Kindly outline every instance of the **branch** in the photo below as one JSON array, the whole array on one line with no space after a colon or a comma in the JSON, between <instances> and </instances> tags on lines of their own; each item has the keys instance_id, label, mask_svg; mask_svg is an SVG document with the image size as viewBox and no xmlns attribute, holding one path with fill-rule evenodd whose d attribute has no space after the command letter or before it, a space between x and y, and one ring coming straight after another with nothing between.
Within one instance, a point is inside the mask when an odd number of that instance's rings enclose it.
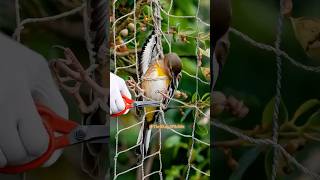
<instances>
[{"instance_id":1,"label":"branch","mask_svg":"<svg viewBox=\"0 0 320 180\"><path fill-rule=\"evenodd\" d=\"M89 113L93 111L100 105L104 110L103 104L107 102L108 93L107 89L102 87L95 82L89 75L89 73L95 70L96 66L94 65L85 70L71 50L65 47L64 52L66 59L58 59L51 62L50 66L54 73L58 83L60 87L61 87L75 98L80 109L82 113ZM97 98L88 106L83 99L80 94L80 88L83 83L85 83L95 91L99 96L99 98ZM65 84L70 81L74 81L76 82L74 86L69 86Z\"/></svg>"}]
</instances>

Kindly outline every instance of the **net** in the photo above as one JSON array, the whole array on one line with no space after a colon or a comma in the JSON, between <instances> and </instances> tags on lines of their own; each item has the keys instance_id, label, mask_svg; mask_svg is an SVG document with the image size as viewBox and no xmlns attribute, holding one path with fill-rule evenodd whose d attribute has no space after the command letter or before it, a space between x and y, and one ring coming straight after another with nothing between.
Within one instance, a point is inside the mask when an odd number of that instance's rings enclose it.
<instances>
[{"instance_id":1,"label":"net","mask_svg":"<svg viewBox=\"0 0 320 180\"><path fill-rule=\"evenodd\" d=\"M172 10L174 5L174 0L169 1L169 7L165 10L160 3L163 1L154 0L148 1L148 2L151 9L152 25L156 35L158 35L168 47L168 52L171 52L172 48L172 38L170 38L171 31L170 22L171 18L184 19L194 19L196 24L194 24L197 34L195 35L196 43L196 47L194 50L194 54L198 63L197 65L195 76L183 70L183 76L188 76L195 79L196 83L195 93L197 95L193 104L187 103L175 98L171 98L171 101L178 103L180 105L194 110L194 113L192 125L192 130L191 134L184 134L170 127L166 129L181 137L190 138L192 142L189 147L189 151L185 156L187 163L187 169L186 173L182 175L186 179L190 179L191 171L194 171L208 177L210 176L209 170L202 170L192 163L194 147L196 143L203 144L209 148L210 144L195 137L196 124L199 120L199 116L209 116L198 107L199 82L208 85L210 84L208 82L199 78L199 70L201 66L200 44L201 32L200 27L209 27L209 24L205 22L199 17L200 13L200 0L197 1L197 9L195 15L191 15L185 16L172 14ZM139 10L143 1L135 0L133 2L133 7L128 13L120 14L116 9L120 0L114 0L112 4L113 19L112 28L113 41L114 47L112 51L114 64L114 73L118 73L121 70L135 67L136 71L138 70L137 58L139 52L137 34L137 26L139 23ZM117 117L116 124L115 145L114 168L114 179L118 179L122 176L133 171L137 171L137 177L143 179L151 178L151 176L157 175L159 179L163 179L163 161L162 152L163 146L162 141L164 140L162 135L163 131L161 128L157 130L158 137L157 142L158 148L150 154L142 153L142 157L141 162L130 168L119 172L119 156L139 147L142 142L139 143L131 147L120 150L119 145L119 136L133 128L137 128L144 127L144 120L146 115L154 112L148 112L143 115L142 120L130 126L120 127L121 119ZM117 39L119 33L126 23L130 22L134 24L133 36L125 42L119 43ZM133 54L132 62L125 66L119 65L120 58L124 55L120 51L123 46L131 46L133 51L126 51ZM150 158L157 158L159 161L158 169L154 171L144 169ZM160 108L157 112L159 112L161 117L158 123L159 124L169 125L166 120L164 111ZM162 54L162 44L161 40L157 46L157 47ZM167 26L161 25L161 21L166 17ZM141 83L140 82L137 71L135 74L138 81L137 84ZM142 96L147 99L142 93L136 93L135 96ZM163 94L166 98L170 98L164 94ZM155 142L155 139L150 140Z\"/></svg>"}]
</instances>

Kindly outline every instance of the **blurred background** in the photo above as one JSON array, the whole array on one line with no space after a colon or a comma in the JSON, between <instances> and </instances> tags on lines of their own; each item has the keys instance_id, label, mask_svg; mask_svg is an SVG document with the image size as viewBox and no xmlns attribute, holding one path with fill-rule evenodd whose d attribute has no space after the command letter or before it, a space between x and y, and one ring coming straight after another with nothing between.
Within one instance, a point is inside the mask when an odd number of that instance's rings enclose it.
<instances>
[{"instance_id":1,"label":"blurred background","mask_svg":"<svg viewBox=\"0 0 320 180\"><path fill-rule=\"evenodd\" d=\"M233 33L229 33L230 45L230 52L222 73L216 85L215 90L223 93L227 97L234 97L250 110L244 118L237 118L230 113L224 112L214 116L222 122L238 128L243 132L254 137L271 137L271 122L275 91L276 79L276 54L254 47ZM315 172L320 172L318 164L320 158L319 147L319 127L320 117L318 116L320 87L317 83L320 79L320 74L306 71L293 65L287 59L282 58L283 65L282 82L282 99L279 122L282 127L280 131L280 143L301 163ZM272 154L269 146L260 146L244 143L236 137L220 129L214 128L212 131L216 147L211 152L213 156L212 166L213 170L210 174L217 180L234 179L270 179ZM279 12L279 1L249 0L232 0L233 13L232 18L232 27L259 42L274 46ZM310 58L301 44L301 38L309 38L299 30L294 30L301 18L312 19L312 21L299 26L310 32L315 31L320 34L320 1L315 0L301 1L293 1L292 18L285 17L281 45L281 49L287 53L297 61L303 64L313 66L319 66L319 58ZM280 157L278 172L278 179L311 179L282 157ZM286 120L295 125L287 125ZM305 137L307 133L312 137ZM320 49L316 49L319 54Z\"/></svg>"}]
</instances>

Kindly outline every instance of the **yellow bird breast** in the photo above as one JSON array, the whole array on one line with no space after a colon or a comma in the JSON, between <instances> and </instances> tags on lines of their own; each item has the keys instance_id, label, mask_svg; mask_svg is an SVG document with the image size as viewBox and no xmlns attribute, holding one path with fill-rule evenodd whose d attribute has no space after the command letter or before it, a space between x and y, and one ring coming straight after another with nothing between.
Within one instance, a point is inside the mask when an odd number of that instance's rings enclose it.
<instances>
[{"instance_id":1,"label":"yellow bird breast","mask_svg":"<svg viewBox=\"0 0 320 180\"><path fill-rule=\"evenodd\" d=\"M141 85L145 92L144 92L146 97L150 98L153 100L160 101L163 99L163 95L158 92L166 93L170 82L169 76L168 76L167 72L162 63L158 62L160 63L155 62L152 66L150 66L142 80Z\"/></svg>"}]
</instances>

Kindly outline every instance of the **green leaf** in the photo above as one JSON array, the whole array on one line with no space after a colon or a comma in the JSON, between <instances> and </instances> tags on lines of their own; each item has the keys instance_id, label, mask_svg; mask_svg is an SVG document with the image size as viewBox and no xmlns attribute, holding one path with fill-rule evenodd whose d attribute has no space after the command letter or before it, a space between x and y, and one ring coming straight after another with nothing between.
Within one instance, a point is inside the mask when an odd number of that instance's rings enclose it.
<instances>
[{"instance_id":1,"label":"green leaf","mask_svg":"<svg viewBox=\"0 0 320 180\"><path fill-rule=\"evenodd\" d=\"M243 175L247 169L257 158L261 152L263 147L259 146L251 149L245 153L244 154L239 160L239 165L237 169L232 173L229 179L230 180L241 180Z\"/></svg>"},{"instance_id":2,"label":"green leaf","mask_svg":"<svg viewBox=\"0 0 320 180\"><path fill-rule=\"evenodd\" d=\"M197 134L203 137L203 136L207 136L209 132L207 128L205 126L199 125L197 123L196 128L196 134Z\"/></svg>"},{"instance_id":3,"label":"green leaf","mask_svg":"<svg viewBox=\"0 0 320 180\"><path fill-rule=\"evenodd\" d=\"M177 43L177 42L179 38L176 34L173 34L173 42L176 43Z\"/></svg>"},{"instance_id":4,"label":"green leaf","mask_svg":"<svg viewBox=\"0 0 320 180\"><path fill-rule=\"evenodd\" d=\"M146 5L143 7L143 14L146 16L151 16L152 12L152 10L150 6Z\"/></svg>"},{"instance_id":5,"label":"green leaf","mask_svg":"<svg viewBox=\"0 0 320 180\"><path fill-rule=\"evenodd\" d=\"M206 93L202 96L201 101L205 101L206 99L210 98L211 93L210 95L210 93Z\"/></svg>"},{"instance_id":6,"label":"green leaf","mask_svg":"<svg viewBox=\"0 0 320 180\"><path fill-rule=\"evenodd\" d=\"M272 169L273 153L273 148L270 147L265 156L265 172L267 176L267 179L271 179L271 175L270 177Z\"/></svg>"},{"instance_id":7,"label":"green leaf","mask_svg":"<svg viewBox=\"0 0 320 180\"><path fill-rule=\"evenodd\" d=\"M196 101L198 98L198 94L196 93L195 92L192 96L192 100L190 101L195 102L196 102Z\"/></svg>"},{"instance_id":8,"label":"green leaf","mask_svg":"<svg viewBox=\"0 0 320 180\"><path fill-rule=\"evenodd\" d=\"M166 140L165 145L168 149L169 148L174 147L174 146L179 144L180 143L181 137L177 135L175 135L170 137Z\"/></svg>"},{"instance_id":9,"label":"green leaf","mask_svg":"<svg viewBox=\"0 0 320 180\"><path fill-rule=\"evenodd\" d=\"M184 113L184 114L181 119L180 122L184 122L187 117L192 111L191 107L190 109L189 107Z\"/></svg>"},{"instance_id":10,"label":"green leaf","mask_svg":"<svg viewBox=\"0 0 320 180\"><path fill-rule=\"evenodd\" d=\"M205 50L204 50L200 48L199 49L202 55L206 56L206 57L210 58L210 48Z\"/></svg>"},{"instance_id":11,"label":"green leaf","mask_svg":"<svg viewBox=\"0 0 320 180\"><path fill-rule=\"evenodd\" d=\"M181 142L180 144L180 148L181 147L185 149L189 149L189 145L186 143Z\"/></svg>"},{"instance_id":12,"label":"green leaf","mask_svg":"<svg viewBox=\"0 0 320 180\"><path fill-rule=\"evenodd\" d=\"M274 149L271 147L269 147L266 153L265 158L265 172L268 180L269 180L273 179L271 177L272 170ZM277 175L276 180L282 180L285 178L282 176L278 176ZM278 171L280 170L278 166ZM281 163L280 161L277 163ZM279 175L279 172L278 173Z\"/></svg>"},{"instance_id":13,"label":"green leaf","mask_svg":"<svg viewBox=\"0 0 320 180\"><path fill-rule=\"evenodd\" d=\"M167 175L166 178L166 180L174 180L174 177L171 175Z\"/></svg>"},{"instance_id":14,"label":"green leaf","mask_svg":"<svg viewBox=\"0 0 320 180\"><path fill-rule=\"evenodd\" d=\"M173 149L173 155L172 153L173 157L177 157L180 147L181 146L175 146Z\"/></svg>"},{"instance_id":15,"label":"green leaf","mask_svg":"<svg viewBox=\"0 0 320 180\"><path fill-rule=\"evenodd\" d=\"M204 161L205 159L201 154L197 154L196 159L197 163L198 161L199 163Z\"/></svg>"},{"instance_id":16,"label":"green leaf","mask_svg":"<svg viewBox=\"0 0 320 180\"><path fill-rule=\"evenodd\" d=\"M309 100L302 104L296 111L292 119L292 122L295 122L298 117L299 117L306 112L317 105L319 105L320 103L320 101L316 99L312 99L310 100Z\"/></svg>"},{"instance_id":17,"label":"green leaf","mask_svg":"<svg viewBox=\"0 0 320 180\"><path fill-rule=\"evenodd\" d=\"M308 118L307 122L303 128L305 132L306 129L318 129L320 126L320 111L318 111L314 113Z\"/></svg>"},{"instance_id":18,"label":"green leaf","mask_svg":"<svg viewBox=\"0 0 320 180\"><path fill-rule=\"evenodd\" d=\"M271 128L272 124L273 115L275 100L275 98L272 98L268 103L265 108L263 112L262 119L262 125L263 129L267 129ZM279 109L280 107L278 122L280 126L283 122L288 121L288 114L287 109L285 105L281 99L280 105Z\"/></svg>"},{"instance_id":19,"label":"green leaf","mask_svg":"<svg viewBox=\"0 0 320 180\"><path fill-rule=\"evenodd\" d=\"M175 179L181 176L181 175L180 171L185 167L181 165L177 166L176 167L175 165L170 168L172 169L165 170L166 178L166 180L169 179L167 180Z\"/></svg>"}]
</instances>

